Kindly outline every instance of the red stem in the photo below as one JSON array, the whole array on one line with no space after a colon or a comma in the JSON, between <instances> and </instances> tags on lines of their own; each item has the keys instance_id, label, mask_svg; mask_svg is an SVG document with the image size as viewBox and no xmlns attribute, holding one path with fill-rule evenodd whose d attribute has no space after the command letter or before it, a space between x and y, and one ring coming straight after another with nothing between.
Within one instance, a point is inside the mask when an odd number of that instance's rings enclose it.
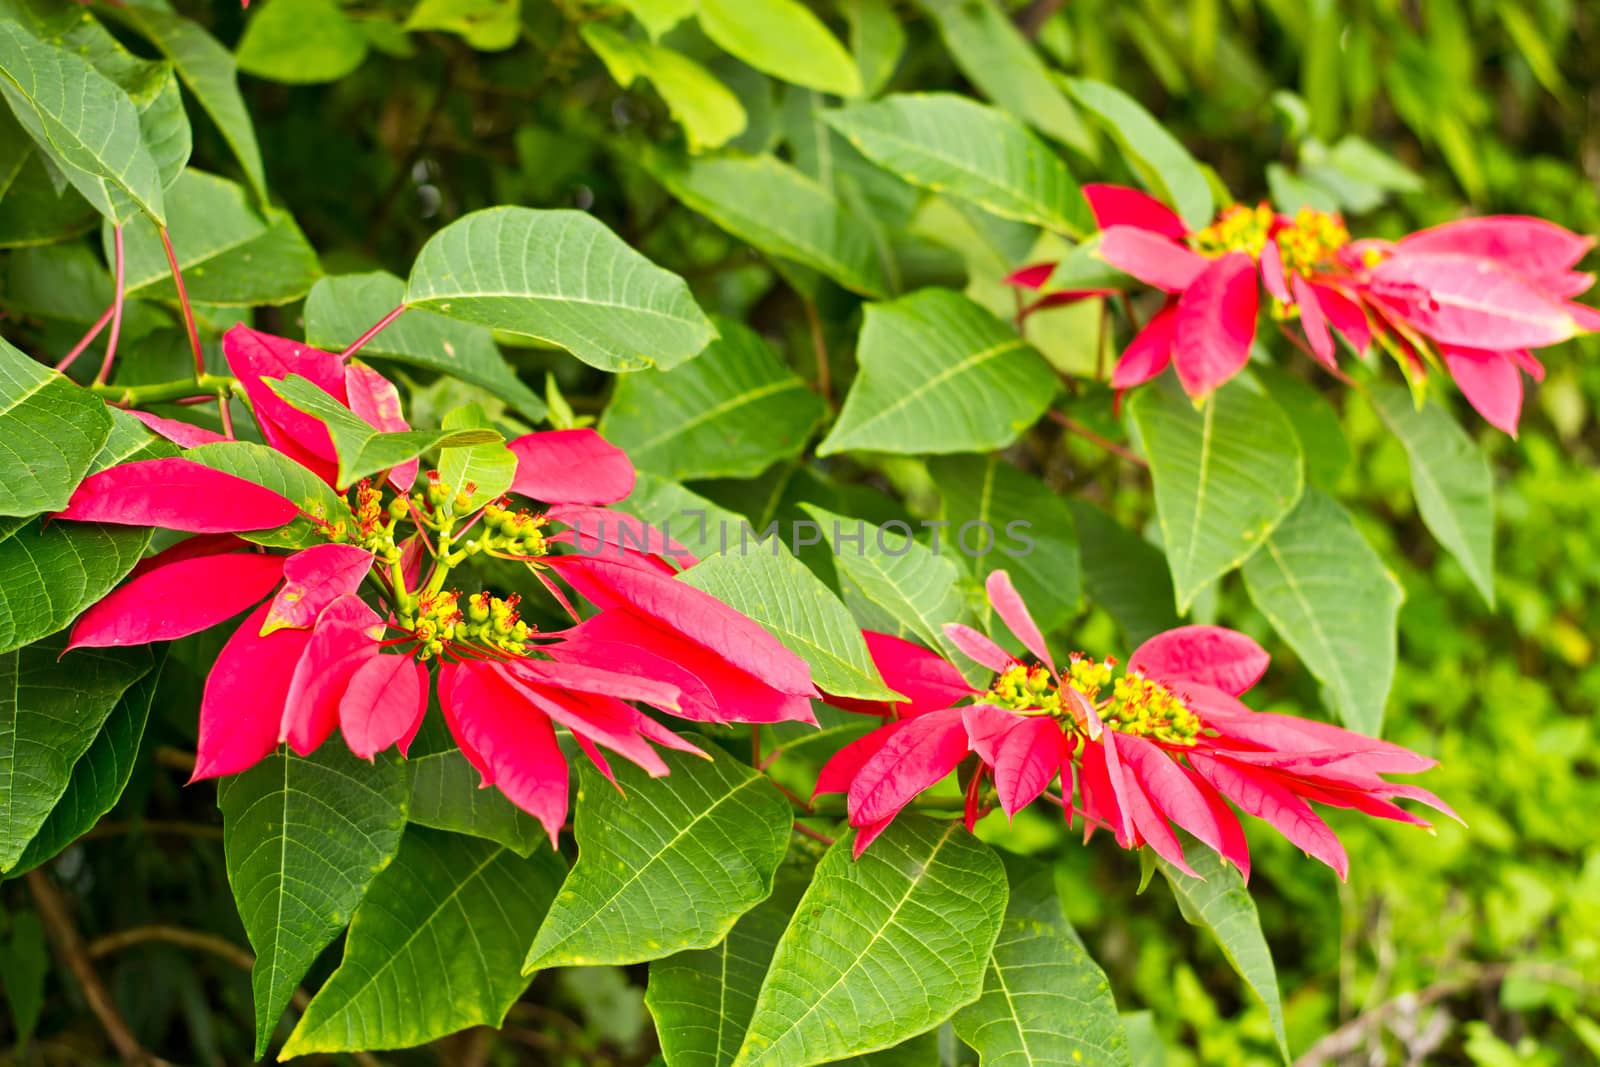
<instances>
[{"instance_id":1,"label":"red stem","mask_svg":"<svg viewBox=\"0 0 1600 1067\"><path fill-rule=\"evenodd\" d=\"M224 389L217 392L217 400L219 407L219 413L225 437L231 441L236 440L230 406L230 392Z\"/></svg>"},{"instance_id":2,"label":"red stem","mask_svg":"<svg viewBox=\"0 0 1600 1067\"><path fill-rule=\"evenodd\" d=\"M114 291L107 347L100 367L94 380L94 384L103 385L108 381L115 357L120 331L124 305L125 269L124 242L123 228L119 225L113 228L114 268Z\"/></svg>"},{"instance_id":3,"label":"red stem","mask_svg":"<svg viewBox=\"0 0 1600 1067\"><path fill-rule=\"evenodd\" d=\"M55 370L65 372L79 356L94 340L110 321L114 311L114 307L109 306L106 310L79 341L57 364Z\"/></svg>"},{"instance_id":4,"label":"red stem","mask_svg":"<svg viewBox=\"0 0 1600 1067\"><path fill-rule=\"evenodd\" d=\"M159 232L173 279L193 355L196 380L205 374L203 351L200 344L196 323L178 263L166 227L157 227Z\"/></svg>"},{"instance_id":5,"label":"red stem","mask_svg":"<svg viewBox=\"0 0 1600 1067\"><path fill-rule=\"evenodd\" d=\"M367 344L374 337L393 322L407 309L405 305L401 305L392 310L343 350L340 354L340 359L347 359Z\"/></svg>"}]
</instances>

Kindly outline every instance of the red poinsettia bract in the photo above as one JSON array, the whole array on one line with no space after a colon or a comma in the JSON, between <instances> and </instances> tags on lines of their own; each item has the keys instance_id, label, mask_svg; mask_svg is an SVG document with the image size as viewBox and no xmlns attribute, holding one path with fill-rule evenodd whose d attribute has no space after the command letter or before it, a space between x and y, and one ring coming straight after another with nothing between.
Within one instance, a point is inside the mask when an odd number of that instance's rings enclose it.
<instances>
[{"instance_id":1,"label":"red poinsettia bract","mask_svg":"<svg viewBox=\"0 0 1600 1067\"><path fill-rule=\"evenodd\" d=\"M980 816L984 782L992 781L994 798L1009 816L1038 798L1059 778L1059 800L1070 819L1081 810L1088 829L1107 826L1124 848L1149 847L1181 869L1190 870L1173 826L1183 828L1249 876L1249 854L1234 807L1269 823L1296 845L1346 877L1348 860L1335 834L1311 807L1312 802L1427 827L1428 823L1392 802L1410 798L1452 815L1441 800L1419 787L1387 781L1384 775L1423 772L1435 762L1399 746L1311 720L1251 710L1237 699L1264 674L1269 656L1247 636L1215 626L1186 626L1155 636L1136 649L1120 676L1115 663L1075 654L1058 670L1040 632L1003 570L987 582L990 603L1036 662L1022 662L976 631L956 623L945 628L953 644L994 675L983 691L970 686L955 665L923 647L885 635L868 634L869 648L888 685L909 699L889 707L853 707L887 714L889 722L842 749L820 772L817 793L844 792L858 856L910 801L976 755L967 790L967 825Z\"/></svg>"}]
</instances>

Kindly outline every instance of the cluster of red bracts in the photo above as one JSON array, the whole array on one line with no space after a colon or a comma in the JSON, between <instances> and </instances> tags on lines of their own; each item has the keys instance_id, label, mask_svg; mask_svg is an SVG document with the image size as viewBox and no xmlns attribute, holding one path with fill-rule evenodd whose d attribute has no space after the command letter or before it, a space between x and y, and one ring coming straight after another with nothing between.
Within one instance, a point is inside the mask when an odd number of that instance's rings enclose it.
<instances>
[{"instance_id":1,"label":"cluster of red bracts","mask_svg":"<svg viewBox=\"0 0 1600 1067\"><path fill-rule=\"evenodd\" d=\"M301 506L276 492L185 457L123 463L87 478L57 518L162 528L196 534L139 564L125 584L83 614L71 634L71 647L141 644L187 637L248 611L223 648L208 678L202 702L195 779L242 772L285 743L305 756L339 730L353 754L369 759L391 746L405 754L424 718L432 689L456 743L481 776L556 835L566 818L569 767L554 734L558 723L607 776L606 749L659 776L668 768L651 744L693 752L694 748L630 702L699 722L812 721L810 668L757 623L674 576L694 558L607 505L628 496L636 475L626 456L590 430L531 433L508 443L518 465L510 493L542 504L542 522L566 527L542 537L536 575L564 607L570 590L600 610L567 630L541 633L518 620L515 601L480 595L458 606L454 592L424 588L421 526L402 546L400 591L389 565L368 545L331 540L285 554L265 550L234 535L279 528L303 515ZM337 462L325 426L281 401L266 383L294 374L306 377L378 429L407 429L393 386L369 367L239 326L224 337L224 353L250 400L265 441L332 484ZM145 423L181 445L205 444L211 437L185 424L147 417ZM417 478L415 462L387 476L404 493ZM381 613L357 593L367 581L380 591ZM333 529L335 516L318 516L319 529Z\"/></svg>"},{"instance_id":2,"label":"cluster of red bracts","mask_svg":"<svg viewBox=\"0 0 1600 1067\"><path fill-rule=\"evenodd\" d=\"M1443 802L1425 790L1382 777L1427 770L1435 761L1393 744L1313 721L1249 709L1238 698L1266 671L1268 655L1247 636L1217 627L1187 626L1152 637L1132 654L1128 673L1102 701L1084 679L1110 676L1106 667L1077 659L1059 673L1045 642L1005 572L994 572L987 583L993 609L1049 675L1023 664L984 636L959 624L945 628L953 644L998 678L989 691L974 688L955 665L933 651L889 635L868 633L868 646L887 684L907 700L892 705L850 704L849 709L886 716L886 723L842 749L821 771L816 792L845 792L858 856L910 801L976 757L966 793L968 826L981 815L984 784L991 781L995 800L1009 816L1038 798L1060 777L1059 799L1069 821L1081 811L1087 832L1108 827L1123 848L1148 846L1180 869L1190 871L1173 826L1183 828L1249 876L1250 860L1242 828L1230 804L1272 825L1289 840L1345 877L1348 860L1335 834L1310 806L1312 802L1427 827L1428 823L1392 802L1396 797L1415 800L1453 816ZM1019 702L998 682L1008 671L1031 671L1038 683L1031 692L1037 699ZM1161 707L1165 717L1128 714Z\"/></svg>"},{"instance_id":3,"label":"cluster of red bracts","mask_svg":"<svg viewBox=\"0 0 1600 1067\"><path fill-rule=\"evenodd\" d=\"M1461 220L1421 231L1396 241L1351 240L1340 218L1306 209L1292 217L1238 205L1225 209L1208 227L1194 232L1166 206L1136 189L1089 184L1083 188L1100 229L1096 254L1109 265L1169 295L1125 350L1112 375L1112 386L1120 391L1141 384L1173 365L1184 389L1197 400L1234 376L1249 361L1263 288L1272 299L1279 319L1298 319L1301 336L1289 335L1325 368L1338 375L1335 336L1364 358L1375 342L1393 354L1413 380L1422 380L1430 364L1443 365L1470 403L1494 426L1514 435L1521 407L1523 371L1540 380L1545 372L1531 351L1600 329L1600 312L1571 300L1592 286L1595 276L1574 270L1594 241L1537 218L1504 216ZM1045 293L1029 310L1115 293L1108 289L1049 292L1052 264L1040 264L1016 272L1011 283Z\"/></svg>"}]
</instances>

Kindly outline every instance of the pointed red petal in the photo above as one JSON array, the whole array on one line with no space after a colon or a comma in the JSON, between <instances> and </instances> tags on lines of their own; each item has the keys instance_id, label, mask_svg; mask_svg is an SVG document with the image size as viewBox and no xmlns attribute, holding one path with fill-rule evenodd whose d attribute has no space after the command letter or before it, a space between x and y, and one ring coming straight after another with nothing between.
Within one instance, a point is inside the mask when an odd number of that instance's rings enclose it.
<instances>
[{"instance_id":1,"label":"pointed red petal","mask_svg":"<svg viewBox=\"0 0 1600 1067\"><path fill-rule=\"evenodd\" d=\"M943 626L943 633L959 650L980 665L992 671L1002 672L1017 662L1015 658L983 634L963 624L957 623L948 623Z\"/></svg>"},{"instance_id":2,"label":"pointed red petal","mask_svg":"<svg viewBox=\"0 0 1600 1067\"><path fill-rule=\"evenodd\" d=\"M1001 619L1029 652L1048 668L1052 674L1056 673L1045 639L1005 570L998 570L990 573L986 581L985 586L990 603Z\"/></svg>"},{"instance_id":3,"label":"pointed red petal","mask_svg":"<svg viewBox=\"0 0 1600 1067\"><path fill-rule=\"evenodd\" d=\"M385 432L404 432L411 428L403 414L398 392L394 384L373 369L363 364L352 362L345 367L344 381L350 409L371 426ZM408 492L416 481L419 468L418 460L412 459L388 471L387 481L399 492Z\"/></svg>"},{"instance_id":4,"label":"pointed red petal","mask_svg":"<svg viewBox=\"0 0 1600 1067\"><path fill-rule=\"evenodd\" d=\"M1295 298L1291 296L1280 251L1275 240L1269 238L1262 247L1259 260L1259 270L1263 286L1272 297L1284 304L1293 303ZM1297 273L1294 278L1304 281Z\"/></svg>"},{"instance_id":5,"label":"pointed red petal","mask_svg":"<svg viewBox=\"0 0 1600 1067\"><path fill-rule=\"evenodd\" d=\"M861 770L905 724L901 722L893 722L868 733L844 746L831 757L819 771L813 797L827 793L847 793Z\"/></svg>"},{"instance_id":6,"label":"pointed red petal","mask_svg":"<svg viewBox=\"0 0 1600 1067\"><path fill-rule=\"evenodd\" d=\"M915 796L951 773L969 750L961 709L946 709L908 720L862 768L851 785L848 797L851 824L859 828L893 816Z\"/></svg>"},{"instance_id":7,"label":"pointed red petal","mask_svg":"<svg viewBox=\"0 0 1600 1067\"><path fill-rule=\"evenodd\" d=\"M1246 812L1271 824L1292 843L1329 866L1345 881L1348 874L1348 858L1336 835L1307 804L1270 773L1245 767L1196 752L1190 752L1190 763L1199 775Z\"/></svg>"},{"instance_id":8,"label":"pointed red petal","mask_svg":"<svg viewBox=\"0 0 1600 1067\"><path fill-rule=\"evenodd\" d=\"M236 773L256 764L276 747L290 679L311 635L310 631L286 630L263 637L258 634L268 609L263 603L249 615L223 647L207 679L200 709L197 757L191 781Z\"/></svg>"},{"instance_id":9,"label":"pointed red petal","mask_svg":"<svg viewBox=\"0 0 1600 1067\"><path fill-rule=\"evenodd\" d=\"M992 767L996 762L998 746L1003 738L1023 721L1021 717L994 705L979 703L962 708L964 726L967 732L969 746L982 762Z\"/></svg>"},{"instance_id":10,"label":"pointed red petal","mask_svg":"<svg viewBox=\"0 0 1600 1067\"><path fill-rule=\"evenodd\" d=\"M323 544L303 549L288 557L283 569L284 587L274 599L264 632L286 627L305 628L313 625L323 610L337 597L355 593L371 569L374 557L370 551L353 545Z\"/></svg>"},{"instance_id":11,"label":"pointed red petal","mask_svg":"<svg viewBox=\"0 0 1600 1067\"><path fill-rule=\"evenodd\" d=\"M1214 687L1234 696L1244 693L1262 677L1269 663L1269 655L1257 642L1242 633L1215 626L1191 625L1176 628L1151 637L1136 649L1129 659L1130 669L1141 671L1161 680L1196 682Z\"/></svg>"},{"instance_id":12,"label":"pointed red petal","mask_svg":"<svg viewBox=\"0 0 1600 1067\"><path fill-rule=\"evenodd\" d=\"M296 450L330 464L336 456L325 425L282 400L267 383L270 379L280 381L293 374L306 378L340 402L345 403L344 365L337 355L318 350L289 339L263 333L238 324L223 336L223 349L226 360L246 392L267 443L293 456Z\"/></svg>"},{"instance_id":13,"label":"pointed red petal","mask_svg":"<svg viewBox=\"0 0 1600 1067\"><path fill-rule=\"evenodd\" d=\"M1393 306L1405 321L1436 342L1493 350L1540 347L1566 340L1580 329L1561 299L1542 290L1522 276L1489 261L1474 256L1402 254L1377 265L1372 274L1374 292Z\"/></svg>"},{"instance_id":14,"label":"pointed red petal","mask_svg":"<svg viewBox=\"0 0 1600 1067\"><path fill-rule=\"evenodd\" d=\"M151 565L83 613L73 629L68 648L126 646L173 640L207 629L255 605L268 595L281 577L284 557L242 551L194 556L186 541L147 561ZM183 554L163 561L181 550Z\"/></svg>"},{"instance_id":15,"label":"pointed red petal","mask_svg":"<svg viewBox=\"0 0 1600 1067\"><path fill-rule=\"evenodd\" d=\"M1365 312L1358 303L1332 287L1313 283L1310 287L1328 324L1348 341L1357 354L1364 356L1370 348L1372 341L1372 331Z\"/></svg>"},{"instance_id":16,"label":"pointed red petal","mask_svg":"<svg viewBox=\"0 0 1600 1067\"><path fill-rule=\"evenodd\" d=\"M875 665L888 688L908 699L890 705L874 704L873 713L890 713L908 717L946 708L976 692L957 668L941 655L913 642L892 635L864 630L863 637Z\"/></svg>"},{"instance_id":17,"label":"pointed red petal","mask_svg":"<svg viewBox=\"0 0 1600 1067\"><path fill-rule=\"evenodd\" d=\"M492 665L465 663L454 666L442 706L464 753L485 772L486 785L490 780L513 803L539 820L554 843L565 821L568 803L568 768L549 718L507 689Z\"/></svg>"},{"instance_id":18,"label":"pointed red petal","mask_svg":"<svg viewBox=\"0 0 1600 1067\"><path fill-rule=\"evenodd\" d=\"M572 541L584 554L593 555L607 554L611 559L620 559L631 553L651 555L671 559L682 570L699 562L695 556L654 526L625 513L588 505L566 504L549 508L545 513L547 519L571 527Z\"/></svg>"},{"instance_id":19,"label":"pointed red petal","mask_svg":"<svg viewBox=\"0 0 1600 1067\"><path fill-rule=\"evenodd\" d=\"M632 490L636 476L632 463L621 449L608 443L593 429L570 429L527 434L511 441L508 446L517 457L518 467L510 491L550 504L609 504L625 498Z\"/></svg>"},{"instance_id":20,"label":"pointed red petal","mask_svg":"<svg viewBox=\"0 0 1600 1067\"><path fill-rule=\"evenodd\" d=\"M320 613L311 637L294 668L285 702L278 738L303 757L313 751L331 734L338 722L339 705L349 681L366 660L377 655L384 622L379 615L360 598L348 594L335 599Z\"/></svg>"},{"instance_id":21,"label":"pointed red petal","mask_svg":"<svg viewBox=\"0 0 1600 1067\"><path fill-rule=\"evenodd\" d=\"M1233 377L1248 362L1256 326L1259 297L1254 263L1246 253L1234 252L1210 262L1178 300L1173 357L1181 384L1190 397L1201 398Z\"/></svg>"},{"instance_id":22,"label":"pointed red petal","mask_svg":"<svg viewBox=\"0 0 1600 1067\"><path fill-rule=\"evenodd\" d=\"M1055 777L1065 752L1065 740L1060 727L1048 717L1035 716L1023 719L1000 739L994 753L994 782L1000 805L1009 817L1039 797Z\"/></svg>"},{"instance_id":23,"label":"pointed red petal","mask_svg":"<svg viewBox=\"0 0 1600 1067\"><path fill-rule=\"evenodd\" d=\"M1503 353L1482 351L1441 344L1439 351L1457 386L1469 402L1489 423L1512 437L1516 437L1523 395L1521 375L1515 363Z\"/></svg>"},{"instance_id":24,"label":"pointed red petal","mask_svg":"<svg viewBox=\"0 0 1600 1067\"><path fill-rule=\"evenodd\" d=\"M197 447L201 445L226 441L226 437L214 431L177 420L160 417L149 412L133 409L125 409L126 413L137 419L153 432L168 440L185 448Z\"/></svg>"},{"instance_id":25,"label":"pointed red petal","mask_svg":"<svg viewBox=\"0 0 1600 1067\"><path fill-rule=\"evenodd\" d=\"M1162 373L1171 362L1177 318L1177 302L1169 300L1149 321L1132 340L1121 356L1113 371L1111 382L1113 388L1120 391L1135 387Z\"/></svg>"},{"instance_id":26,"label":"pointed red petal","mask_svg":"<svg viewBox=\"0 0 1600 1067\"><path fill-rule=\"evenodd\" d=\"M1144 792L1160 813L1226 858L1236 843L1225 820L1231 820L1237 829L1237 821L1224 805L1214 805L1214 793L1184 774L1183 768L1158 746L1142 738L1124 735L1118 738L1119 753L1126 768L1132 772ZM1248 859L1240 871L1248 870Z\"/></svg>"},{"instance_id":27,"label":"pointed red petal","mask_svg":"<svg viewBox=\"0 0 1600 1067\"><path fill-rule=\"evenodd\" d=\"M56 514L56 518L137 526L149 526L199 533L223 533L269 529L291 523L300 512L294 503L272 490L186 458L176 457L132 461L92 474L77 487L66 509Z\"/></svg>"},{"instance_id":28,"label":"pointed red petal","mask_svg":"<svg viewBox=\"0 0 1600 1067\"><path fill-rule=\"evenodd\" d=\"M372 760L377 753L414 735L427 709L428 695L428 677L426 667L407 655L376 655L367 659L352 675L339 704L339 720L342 733L351 752L360 758Z\"/></svg>"},{"instance_id":29,"label":"pointed red petal","mask_svg":"<svg viewBox=\"0 0 1600 1067\"><path fill-rule=\"evenodd\" d=\"M1095 254L1107 263L1149 285L1168 292L1183 292L1198 279L1211 262L1179 243L1146 230L1126 225L1118 225L1104 229Z\"/></svg>"},{"instance_id":30,"label":"pointed red petal","mask_svg":"<svg viewBox=\"0 0 1600 1067\"><path fill-rule=\"evenodd\" d=\"M681 692L676 686L654 679L628 673L621 673L573 662L530 660L510 660L502 665L502 673L534 685L551 686L576 692L627 700L638 700L666 710L677 710Z\"/></svg>"},{"instance_id":31,"label":"pointed red petal","mask_svg":"<svg viewBox=\"0 0 1600 1067\"><path fill-rule=\"evenodd\" d=\"M668 774L668 767L638 730L639 714L616 699L585 695L545 686L505 671L503 663L487 664L487 670L512 693L511 706L530 704L573 732L625 757L655 778Z\"/></svg>"},{"instance_id":32,"label":"pointed red petal","mask_svg":"<svg viewBox=\"0 0 1600 1067\"><path fill-rule=\"evenodd\" d=\"M1056 268L1056 262L1045 262L1031 265L1018 269L1007 276L1005 280L1008 285L1035 290L1042 289Z\"/></svg>"},{"instance_id":33,"label":"pointed red petal","mask_svg":"<svg viewBox=\"0 0 1600 1067\"><path fill-rule=\"evenodd\" d=\"M1315 287L1297 273L1291 279L1295 303L1299 310L1302 328L1315 358L1330 369L1336 369L1335 345Z\"/></svg>"},{"instance_id":34,"label":"pointed red petal","mask_svg":"<svg viewBox=\"0 0 1600 1067\"><path fill-rule=\"evenodd\" d=\"M1567 271L1583 257L1594 243L1592 238L1579 235L1542 219L1523 216L1490 216L1451 222L1425 229L1400 240L1397 247L1404 252L1420 254L1456 254L1494 259L1523 274L1536 277Z\"/></svg>"},{"instance_id":35,"label":"pointed red petal","mask_svg":"<svg viewBox=\"0 0 1600 1067\"><path fill-rule=\"evenodd\" d=\"M1156 233L1174 240L1181 240L1188 235L1188 227L1170 208L1143 192L1129 187L1089 182L1081 187L1099 228L1105 229L1115 226L1129 226Z\"/></svg>"}]
</instances>

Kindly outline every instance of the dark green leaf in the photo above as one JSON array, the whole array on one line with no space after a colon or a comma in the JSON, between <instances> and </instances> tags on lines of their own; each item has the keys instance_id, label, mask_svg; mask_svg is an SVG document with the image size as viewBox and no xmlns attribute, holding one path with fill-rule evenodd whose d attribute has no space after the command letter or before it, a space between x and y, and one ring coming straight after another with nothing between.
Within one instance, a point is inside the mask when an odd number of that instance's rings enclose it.
<instances>
[{"instance_id":1,"label":"dark green leaf","mask_svg":"<svg viewBox=\"0 0 1600 1067\"><path fill-rule=\"evenodd\" d=\"M479 837L505 845L520 856L529 857L549 838L537 821L514 805L498 790L481 788L481 777L457 748L420 756L414 754L405 764L410 786L409 821L413 824Z\"/></svg>"},{"instance_id":2,"label":"dark green leaf","mask_svg":"<svg viewBox=\"0 0 1600 1067\"><path fill-rule=\"evenodd\" d=\"M148 529L66 521L46 523L36 520L22 525L0 542L0 652L8 652L60 630L113 588L137 563L152 534Z\"/></svg>"},{"instance_id":3,"label":"dark green leaf","mask_svg":"<svg viewBox=\"0 0 1600 1067\"><path fill-rule=\"evenodd\" d=\"M10 1006L15 1050L19 1057L24 1056L45 1002L45 980L50 968L50 958L43 926L36 914L29 910L12 915L7 936L0 943L0 988Z\"/></svg>"},{"instance_id":4,"label":"dark green leaf","mask_svg":"<svg viewBox=\"0 0 1600 1067\"><path fill-rule=\"evenodd\" d=\"M348 502L312 472L274 449L249 442L219 442L186 450L187 458L267 487L296 503L306 514L328 522L336 522L350 514ZM238 535L255 543L274 547L303 548L326 540L307 518L298 518L292 523L276 530L247 532Z\"/></svg>"},{"instance_id":5,"label":"dark green leaf","mask_svg":"<svg viewBox=\"0 0 1600 1067\"><path fill-rule=\"evenodd\" d=\"M1152 636L1181 624L1174 610L1175 597L1167 562L1161 551L1136 533L1125 528L1096 506L1078 498L1066 502L1074 517L1082 558L1084 577L1090 598L1112 616L1122 629L1130 650Z\"/></svg>"},{"instance_id":6,"label":"dark green leaf","mask_svg":"<svg viewBox=\"0 0 1600 1067\"><path fill-rule=\"evenodd\" d=\"M0 516L29 516L63 509L111 431L111 418L103 401L59 374L43 367L0 338L0 451L7 475L0 479Z\"/></svg>"},{"instance_id":7,"label":"dark green leaf","mask_svg":"<svg viewBox=\"0 0 1600 1067\"><path fill-rule=\"evenodd\" d=\"M1352 453L1337 414L1327 399L1310 384L1274 366L1258 364L1250 372L1285 412L1300 441L1309 485L1325 492L1332 493L1352 461Z\"/></svg>"}]
</instances>

